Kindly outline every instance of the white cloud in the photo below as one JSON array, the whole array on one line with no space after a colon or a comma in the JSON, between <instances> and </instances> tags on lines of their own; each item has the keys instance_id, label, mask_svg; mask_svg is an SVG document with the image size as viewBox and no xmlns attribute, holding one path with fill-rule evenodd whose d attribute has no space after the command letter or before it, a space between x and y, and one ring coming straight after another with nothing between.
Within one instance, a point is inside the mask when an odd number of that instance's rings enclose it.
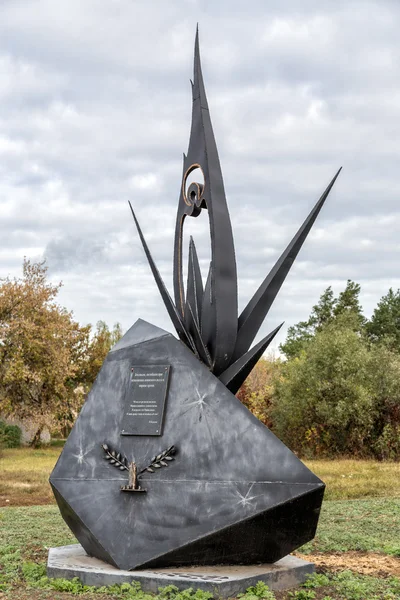
<instances>
[{"instance_id":1,"label":"white cloud","mask_svg":"<svg viewBox=\"0 0 400 600\"><path fill-rule=\"evenodd\" d=\"M204 74L236 241L241 307L245 304L296 231L340 165L345 168L280 293L261 334L285 319L287 326L306 317L322 290L331 284L338 293L350 277L362 283L364 308L369 315L379 298L390 286L399 287L398 267L400 124L400 48L398 44L399 5L390 1L321 3L313 0L279 3L255 1L250 6L234 0L217 3L190 1L140 3L127 0L94 1L6 0L0 4L0 161L1 234L0 275L19 273L22 257L47 256L52 277L65 281L61 299L82 322L121 321L126 329L140 316L166 328L172 329L143 254L127 203L131 200L165 281L172 290L172 249L183 153L187 148L191 113L190 78L195 24L199 20ZM207 216L203 213L199 219L189 219L184 235L194 234L205 276L209 260Z\"/></svg>"}]
</instances>

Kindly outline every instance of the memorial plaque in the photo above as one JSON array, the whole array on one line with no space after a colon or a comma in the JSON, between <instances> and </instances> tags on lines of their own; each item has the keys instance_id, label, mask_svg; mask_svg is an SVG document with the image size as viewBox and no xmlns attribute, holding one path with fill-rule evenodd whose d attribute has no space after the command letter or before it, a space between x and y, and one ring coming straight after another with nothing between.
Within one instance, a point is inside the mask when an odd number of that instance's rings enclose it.
<instances>
[{"instance_id":1,"label":"memorial plaque","mask_svg":"<svg viewBox=\"0 0 400 600\"><path fill-rule=\"evenodd\" d=\"M140 435L155 436L162 435L163 416L168 387L170 366L150 365L131 366L130 378L126 396L124 414L121 435Z\"/></svg>"}]
</instances>

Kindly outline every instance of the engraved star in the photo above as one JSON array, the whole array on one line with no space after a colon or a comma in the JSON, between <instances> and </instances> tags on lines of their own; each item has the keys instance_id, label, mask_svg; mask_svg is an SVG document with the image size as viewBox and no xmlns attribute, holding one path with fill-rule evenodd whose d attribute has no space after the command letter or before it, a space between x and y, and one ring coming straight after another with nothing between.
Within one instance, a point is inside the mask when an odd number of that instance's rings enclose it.
<instances>
[{"instance_id":1,"label":"engraved star","mask_svg":"<svg viewBox=\"0 0 400 600\"><path fill-rule=\"evenodd\" d=\"M249 488L245 496L244 496L238 491L237 490L237 494L240 499L237 503L237 505L239 505L242 507L252 506L252 501L258 497L256 496L249 496L249 495L254 484L252 484Z\"/></svg>"},{"instance_id":2,"label":"engraved star","mask_svg":"<svg viewBox=\"0 0 400 600\"><path fill-rule=\"evenodd\" d=\"M185 403L189 410L192 408L198 407L200 412L199 419L200 420L201 420L204 408L204 407L208 406L205 400L207 394L200 395L199 391L196 386L195 389L198 399L191 402L185 402Z\"/></svg>"},{"instance_id":3,"label":"engraved star","mask_svg":"<svg viewBox=\"0 0 400 600\"><path fill-rule=\"evenodd\" d=\"M73 454L72 456L76 458L79 465L82 465L85 460L85 456L87 453L88 452L84 453L81 446L80 445L79 454Z\"/></svg>"}]
</instances>

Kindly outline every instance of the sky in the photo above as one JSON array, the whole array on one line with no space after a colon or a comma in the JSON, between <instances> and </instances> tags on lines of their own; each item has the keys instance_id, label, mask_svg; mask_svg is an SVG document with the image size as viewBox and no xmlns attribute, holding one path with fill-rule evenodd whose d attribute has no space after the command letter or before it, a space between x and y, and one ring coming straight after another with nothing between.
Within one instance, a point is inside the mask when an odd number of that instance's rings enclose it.
<instances>
[{"instance_id":1,"label":"sky","mask_svg":"<svg viewBox=\"0 0 400 600\"><path fill-rule=\"evenodd\" d=\"M269 313L257 339L285 321L272 349L285 339L286 328L307 317L323 290L331 284L337 295L351 278L362 285L361 301L367 318L389 287L400 288L400 42L400 3L393 1L249 1L151 0L0 0L0 277L20 276L23 257L47 261L51 280L64 282L58 299L83 324L105 320L110 326L118 321L126 331L139 317L173 332L141 247L128 206L130 199L162 276L172 294L172 262L175 221L182 174L182 153L187 151L190 130L192 61L196 22L199 26L203 72L235 239L239 285L239 309L244 307L340 166L344 168ZM196 241L205 278L210 254L207 212L187 221L185 244L190 232Z\"/></svg>"}]
</instances>

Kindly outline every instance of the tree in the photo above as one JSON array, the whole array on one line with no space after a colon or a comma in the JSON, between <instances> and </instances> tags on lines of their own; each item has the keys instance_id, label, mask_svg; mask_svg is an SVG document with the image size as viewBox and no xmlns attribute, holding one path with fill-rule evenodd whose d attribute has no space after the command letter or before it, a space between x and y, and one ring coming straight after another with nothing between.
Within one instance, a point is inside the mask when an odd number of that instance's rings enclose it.
<instances>
[{"instance_id":1,"label":"tree","mask_svg":"<svg viewBox=\"0 0 400 600\"><path fill-rule=\"evenodd\" d=\"M270 415L273 391L273 381L278 375L281 363L279 359L268 358L262 357L253 369L239 390L237 396L242 403L260 420L267 426L271 425Z\"/></svg>"},{"instance_id":2,"label":"tree","mask_svg":"<svg viewBox=\"0 0 400 600\"><path fill-rule=\"evenodd\" d=\"M281 351L289 358L291 358L298 355L306 343L310 341L319 330L333 319L334 315L333 311L335 304L335 299L330 285L322 294L318 303L313 307L310 315L307 321L302 321L295 325L288 328L287 339L280 347Z\"/></svg>"},{"instance_id":3,"label":"tree","mask_svg":"<svg viewBox=\"0 0 400 600\"><path fill-rule=\"evenodd\" d=\"M376 409L376 418L374 428L374 439L372 451L377 458L399 460L400 456L400 357L397 351L393 351L389 345L381 342L370 346L369 374L373 385L374 401Z\"/></svg>"},{"instance_id":4,"label":"tree","mask_svg":"<svg viewBox=\"0 0 400 600\"><path fill-rule=\"evenodd\" d=\"M301 454L322 455L344 454L357 451L360 445L360 439L367 440L371 433L374 420L372 396L368 380L368 348L356 332L344 324L333 321L320 331L294 359L288 361L283 368L281 380L277 382L272 417L275 432L291 449Z\"/></svg>"},{"instance_id":5,"label":"tree","mask_svg":"<svg viewBox=\"0 0 400 600\"><path fill-rule=\"evenodd\" d=\"M400 353L400 290L394 292L391 287L387 294L381 298L370 320L366 326L367 334L372 342L380 342L384 340L392 349Z\"/></svg>"},{"instance_id":6,"label":"tree","mask_svg":"<svg viewBox=\"0 0 400 600\"><path fill-rule=\"evenodd\" d=\"M388 457L385 447L390 441L390 458L400 458L400 357L382 345L371 346L366 338L357 331L358 316L356 311L345 311L316 333L314 337L301 351L299 355L283 364L279 379L275 381L275 389L271 414L274 431L291 449L301 454L312 456L329 455L374 455L380 458Z\"/></svg>"},{"instance_id":7,"label":"tree","mask_svg":"<svg viewBox=\"0 0 400 600\"><path fill-rule=\"evenodd\" d=\"M120 323L115 323L111 331L104 321L98 321L96 325L96 331L92 336L88 345L85 358L81 363L81 367L76 376L76 383L84 386L85 392L89 391L109 351L122 337L122 329Z\"/></svg>"},{"instance_id":8,"label":"tree","mask_svg":"<svg viewBox=\"0 0 400 600\"><path fill-rule=\"evenodd\" d=\"M351 315L356 317L352 325L356 327L357 331L361 331L366 321L365 317L363 316L362 309L359 299L361 288L360 284L358 284L348 279L345 290L339 294L338 298L334 301L333 316L337 317L351 313Z\"/></svg>"},{"instance_id":9,"label":"tree","mask_svg":"<svg viewBox=\"0 0 400 600\"><path fill-rule=\"evenodd\" d=\"M359 301L360 285L348 279L344 292L343 290L336 299L330 286L322 293L318 302L313 308L307 321L302 321L295 325L288 328L287 338L285 342L280 345L280 349L289 359L299 355L301 351L315 336L321 330L340 316L348 315L353 326L357 331L361 331L365 323L365 319L362 313L362 309Z\"/></svg>"},{"instance_id":10,"label":"tree","mask_svg":"<svg viewBox=\"0 0 400 600\"><path fill-rule=\"evenodd\" d=\"M90 326L82 327L73 319L73 315L64 308L58 305L55 300L62 284L53 285L47 281L47 268L44 262L32 263L24 258L22 278L2 279L0 286L0 412L5 416L14 416L20 419L30 418L37 424L38 428L33 440L34 445L39 443L41 432L44 426L68 419L68 415L76 409L80 401L73 393L76 375L85 357L89 338Z\"/></svg>"}]
</instances>

